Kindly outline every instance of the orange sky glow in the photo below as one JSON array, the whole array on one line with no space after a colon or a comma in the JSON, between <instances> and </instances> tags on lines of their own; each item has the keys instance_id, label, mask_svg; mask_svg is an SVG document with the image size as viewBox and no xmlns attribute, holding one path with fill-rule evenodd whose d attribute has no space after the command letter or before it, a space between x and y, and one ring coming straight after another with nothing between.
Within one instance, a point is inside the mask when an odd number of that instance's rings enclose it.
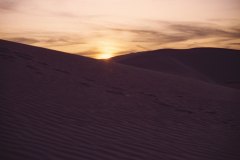
<instances>
[{"instance_id":1,"label":"orange sky glow","mask_svg":"<svg viewBox=\"0 0 240 160\"><path fill-rule=\"evenodd\" d=\"M166 48L183 48L206 47L218 47L225 48L240 49L240 0L40 0L0 0L0 38L62 51L100 59L105 59L114 56L134 52Z\"/></svg>"}]
</instances>

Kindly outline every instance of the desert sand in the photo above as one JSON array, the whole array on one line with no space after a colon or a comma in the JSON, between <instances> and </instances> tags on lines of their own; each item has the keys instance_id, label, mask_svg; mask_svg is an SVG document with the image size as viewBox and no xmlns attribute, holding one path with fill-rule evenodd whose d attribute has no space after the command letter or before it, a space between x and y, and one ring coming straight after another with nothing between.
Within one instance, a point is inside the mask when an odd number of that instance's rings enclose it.
<instances>
[{"instance_id":1,"label":"desert sand","mask_svg":"<svg viewBox=\"0 0 240 160\"><path fill-rule=\"evenodd\" d=\"M170 57L163 65L164 69L149 67L138 68L137 65L133 66L110 61L103 61L27 45L1 40L0 45L0 71L1 76L0 81L1 86L0 95L0 112L1 122L0 127L1 159L6 160L125 160L238 160L240 156L239 148L240 122L240 90L221 85L222 79L217 80L194 66L196 59L187 61L193 65ZM226 72L217 67L215 71L219 74ZM224 68L228 67L226 62ZM152 63L144 63L147 65Z\"/></svg>"},{"instance_id":2,"label":"desert sand","mask_svg":"<svg viewBox=\"0 0 240 160\"><path fill-rule=\"evenodd\" d=\"M239 72L240 64L240 50L227 49L219 48L193 48L191 49L165 49L157 50L135 53L113 57L112 60L116 62L129 65L147 69L157 71L173 74L190 78L193 78L226 86L240 89L240 76Z\"/></svg>"}]
</instances>

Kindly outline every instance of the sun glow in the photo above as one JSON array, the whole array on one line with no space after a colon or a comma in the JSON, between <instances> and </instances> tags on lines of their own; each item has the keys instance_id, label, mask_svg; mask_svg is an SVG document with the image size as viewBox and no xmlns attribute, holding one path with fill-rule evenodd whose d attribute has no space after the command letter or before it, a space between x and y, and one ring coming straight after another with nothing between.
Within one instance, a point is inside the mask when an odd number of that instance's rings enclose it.
<instances>
[{"instance_id":1,"label":"sun glow","mask_svg":"<svg viewBox=\"0 0 240 160\"><path fill-rule=\"evenodd\" d=\"M99 42L98 45L99 47L98 51L99 53L96 58L99 59L108 59L114 56L115 53L119 52L119 50L117 46L117 43L110 41L102 41L104 42Z\"/></svg>"},{"instance_id":2,"label":"sun glow","mask_svg":"<svg viewBox=\"0 0 240 160\"><path fill-rule=\"evenodd\" d=\"M114 56L113 55L113 54L108 53L105 53L98 55L98 59L108 59Z\"/></svg>"}]
</instances>

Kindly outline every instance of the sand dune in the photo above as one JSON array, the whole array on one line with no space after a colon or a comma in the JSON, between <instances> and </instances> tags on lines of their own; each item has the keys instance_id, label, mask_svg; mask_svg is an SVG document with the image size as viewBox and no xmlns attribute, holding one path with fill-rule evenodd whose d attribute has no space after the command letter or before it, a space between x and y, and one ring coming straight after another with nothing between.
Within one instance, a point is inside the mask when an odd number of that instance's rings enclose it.
<instances>
[{"instance_id":1,"label":"sand dune","mask_svg":"<svg viewBox=\"0 0 240 160\"><path fill-rule=\"evenodd\" d=\"M239 141L240 130L239 121L240 92L234 89L192 78L186 78L168 73L152 71L115 63L108 61L104 62L88 58L1 40L0 45L0 61L1 69L0 111L1 123L0 127L1 159L8 160L30 159L31 160L41 159L54 160L150 160L237 160L240 156L239 150L240 146ZM189 74L193 72L199 75L191 69Z\"/></svg>"},{"instance_id":2,"label":"sand dune","mask_svg":"<svg viewBox=\"0 0 240 160\"><path fill-rule=\"evenodd\" d=\"M240 51L236 50L216 48L196 48L192 49L184 49L180 50L176 49L166 49L136 53L120 56L112 58L112 60L121 63L134 66L152 70L174 74L186 77L189 77L210 82L214 82L223 85L235 88L240 88L240 76L239 72L240 64Z\"/></svg>"}]
</instances>

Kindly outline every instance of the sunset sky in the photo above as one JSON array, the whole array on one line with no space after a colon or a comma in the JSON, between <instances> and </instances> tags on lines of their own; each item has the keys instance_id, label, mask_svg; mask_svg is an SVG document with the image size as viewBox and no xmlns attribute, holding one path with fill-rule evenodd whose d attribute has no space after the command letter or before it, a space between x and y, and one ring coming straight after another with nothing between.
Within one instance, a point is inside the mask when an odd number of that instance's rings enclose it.
<instances>
[{"instance_id":1,"label":"sunset sky","mask_svg":"<svg viewBox=\"0 0 240 160\"><path fill-rule=\"evenodd\" d=\"M95 58L106 58L125 53L164 48L182 48L205 47L218 47L240 49L240 0L0 0L0 38L4 39L48 48L78 54Z\"/></svg>"}]
</instances>

